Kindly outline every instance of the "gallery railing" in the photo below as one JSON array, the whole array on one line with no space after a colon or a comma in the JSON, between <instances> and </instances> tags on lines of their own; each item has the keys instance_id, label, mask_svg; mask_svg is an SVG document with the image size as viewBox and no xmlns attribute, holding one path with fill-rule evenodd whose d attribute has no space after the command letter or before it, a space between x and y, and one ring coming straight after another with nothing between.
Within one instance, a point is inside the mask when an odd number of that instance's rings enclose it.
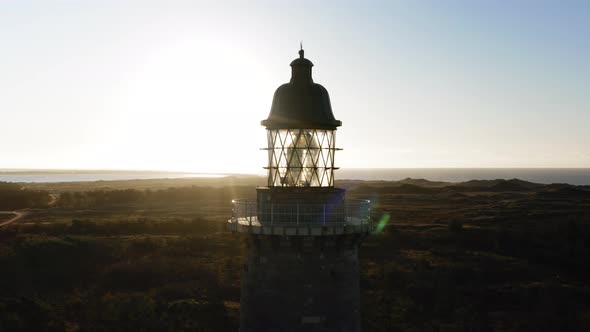
<instances>
[{"instance_id":1,"label":"gallery railing","mask_svg":"<svg viewBox=\"0 0 590 332\"><path fill-rule=\"evenodd\" d=\"M249 201L245 199L234 199L232 202L232 218L229 222L243 224L252 225L329 225L333 226L340 225L365 225L370 223L371 203L369 200L347 200L346 202L333 204L318 204L296 203L280 204L264 203Z\"/></svg>"}]
</instances>

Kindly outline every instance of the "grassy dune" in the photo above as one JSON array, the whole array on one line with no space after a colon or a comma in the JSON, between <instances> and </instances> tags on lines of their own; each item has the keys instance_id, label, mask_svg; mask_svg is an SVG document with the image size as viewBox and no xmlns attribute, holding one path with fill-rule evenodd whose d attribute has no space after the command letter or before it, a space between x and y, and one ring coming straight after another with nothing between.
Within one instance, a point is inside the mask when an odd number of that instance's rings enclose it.
<instances>
[{"instance_id":1,"label":"grassy dune","mask_svg":"<svg viewBox=\"0 0 590 332\"><path fill-rule=\"evenodd\" d=\"M27 184L24 190L59 195L54 207L36 209L23 221L0 230L0 268L3 280L0 284L0 330L15 331L37 330L52 331L210 331L237 330L239 311L239 277L242 255L240 239L226 231L225 224L231 212L230 199L236 197L255 198L255 185L264 180L255 177L226 179L150 180L55 184ZM517 180L475 181L452 183L407 179L395 182L339 181L338 186L346 188L350 198L370 198L374 203L372 220L382 224L381 231L368 237L360 249L363 327L365 331L584 331L590 328L589 273L590 253L590 190L586 187L563 185L539 185Z\"/></svg>"}]
</instances>

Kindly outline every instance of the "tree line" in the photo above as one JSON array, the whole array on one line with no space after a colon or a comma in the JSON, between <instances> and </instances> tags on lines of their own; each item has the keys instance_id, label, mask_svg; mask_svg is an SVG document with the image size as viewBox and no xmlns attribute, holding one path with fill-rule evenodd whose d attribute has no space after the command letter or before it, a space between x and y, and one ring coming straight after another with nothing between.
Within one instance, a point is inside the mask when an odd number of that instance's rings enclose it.
<instances>
[{"instance_id":1,"label":"tree line","mask_svg":"<svg viewBox=\"0 0 590 332\"><path fill-rule=\"evenodd\" d=\"M225 187L221 188L211 187L202 187L193 186L189 187L182 187L157 190L139 190L133 189L111 190L98 190L88 191L66 192L61 193L56 205L60 207L71 208L89 208L109 206L137 204L144 205L168 205L177 203L181 203L205 201L225 201L229 203L232 198L241 197L252 195L253 191L251 187Z\"/></svg>"},{"instance_id":2,"label":"tree line","mask_svg":"<svg viewBox=\"0 0 590 332\"><path fill-rule=\"evenodd\" d=\"M42 208L47 207L51 199L48 192L43 190L33 190L25 189L19 184L4 182L0 182L0 210L15 210L27 208Z\"/></svg>"}]
</instances>

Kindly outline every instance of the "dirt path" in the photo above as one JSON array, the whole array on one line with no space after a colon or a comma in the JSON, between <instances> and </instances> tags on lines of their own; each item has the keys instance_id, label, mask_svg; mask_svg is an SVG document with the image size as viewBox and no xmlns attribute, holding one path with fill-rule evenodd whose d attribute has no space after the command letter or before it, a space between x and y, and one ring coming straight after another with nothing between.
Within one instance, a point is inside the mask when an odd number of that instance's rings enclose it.
<instances>
[{"instance_id":1,"label":"dirt path","mask_svg":"<svg viewBox=\"0 0 590 332\"><path fill-rule=\"evenodd\" d=\"M49 203L48 202L48 206L50 206L50 207L54 205L59 197L59 194L49 194L49 195L51 199Z\"/></svg>"},{"instance_id":2,"label":"dirt path","mask_svg":"<svg viewBox=\"0 0 590 332\"><path fill-rule=\"evenodd\" d=\"M0 228L3 227L4 227L14 222L15 222L24 217L28 214L28 211L24 210L19 210L21 211L0 211L0 214L12 214L16 215L12 218L6 221L0 223Z\"/></svg>"},{"instance_id":3,"label":"dirt path","mask_svg":"<svg viewBox=\"0 0 590 332\"><path fill-rule=\"evenodd\" d=\"M0 228L7 226L25 217L34 211L29 211L28 207L27 209L18 210L12 211L0 211L0 214L14 214L14 217L8 220L0 222ZM50 200L48 204L48 208L54 206L57 201L59 197L59 194L49 194L50 198Z\"/></svg>"}]
</instances>

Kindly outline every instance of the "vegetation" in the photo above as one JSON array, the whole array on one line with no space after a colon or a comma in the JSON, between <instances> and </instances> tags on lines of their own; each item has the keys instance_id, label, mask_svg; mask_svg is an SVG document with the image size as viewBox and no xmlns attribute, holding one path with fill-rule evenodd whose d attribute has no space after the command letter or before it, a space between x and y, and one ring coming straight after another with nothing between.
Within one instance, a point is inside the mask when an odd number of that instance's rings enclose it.
<instances>
[{"instance_id":1,"label":"vegetation","mask_svg":"<svg viewBox=\"0 0 590 332\"><path fill-rule=\"evenodd\" d=\"M0 182L0 210L13 210L27 208L42 208L46 207L50 201L50 197L47 191L39 190L28 190L17 184L4 182Z\"/></svg>"},{"instance_id":2,"label":"vegetation","mask_svg":"<svg viewBox=\"0 0 590 332\"><path fill-rule=\"evenodd\" d=\"M584 331L590 328L589 280L590 198L589 188L564 185L538 185L516 180L478 181L455 184L406 179L398 182L341 182L339 186L347 188L349 197L370 197L375 204L373 220L385 225L380 232L367 237L361 249L361 290L363 327L365 331ZM71 183L67 189L56 184L22 187L12 185L11 192L18 196L21 191L60 196L51 208L35 209L24 219L0 230L0 331L237 331L239 312L241 242L224 228L230 213L230 199L236 197L254 198L255 190L249 181L224 185L191 183L171 188L155 185L153 189L120 184L114 189L107 189L98 184L82 189Z\"/></svg>"}]
</instances>

